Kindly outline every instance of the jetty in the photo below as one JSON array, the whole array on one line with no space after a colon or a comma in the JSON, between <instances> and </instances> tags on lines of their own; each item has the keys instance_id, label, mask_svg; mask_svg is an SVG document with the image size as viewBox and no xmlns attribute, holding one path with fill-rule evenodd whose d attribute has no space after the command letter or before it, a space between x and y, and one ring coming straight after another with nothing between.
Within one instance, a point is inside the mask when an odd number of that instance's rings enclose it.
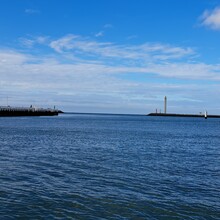
<instances>
[{"instance_id":1,"label":"jetty","mask_svg":"<svg viewBox=\"0 0 220 220\"><path fill-rule=\"evenodd\" d=\"M220 118L220 115L213 115L197 114L185 114L169 113L151 113L146 116L156 116L171 117L190 117L205 118Z\"/></svg>"},{"instance_id":2,"label":"jetty","mask_svg":"<svg viewBox=\"0 0 220 220\"><path fill-rule=\"evenodd\" d=\"M208 115L207 111L206 110L204 114L200 113L201 114L183 114L179 113L181 114L175 113L167 113L167 98L165 95L164 100L164 111L162 114L161 111L159 112L157 112L157 108L155 113L146 114L148 115L146 116L155 116L172 117L192 117L201 118L201 117L206 119L209 118L220 118L220 115Z\"/></svg>"},{"instance_id":3,"label":"jetty","mask_svg":"<svg viewBox=\"0 0 220 220\"><path fill-rule=\"evenodd\" d=\"M18 107L4 106L0 106L0 117L10 117L27 116L56 116L60 113L64 113L60 110L51 108L39 108L31 106L29 107Z\"/></svg>"}]
</instances>

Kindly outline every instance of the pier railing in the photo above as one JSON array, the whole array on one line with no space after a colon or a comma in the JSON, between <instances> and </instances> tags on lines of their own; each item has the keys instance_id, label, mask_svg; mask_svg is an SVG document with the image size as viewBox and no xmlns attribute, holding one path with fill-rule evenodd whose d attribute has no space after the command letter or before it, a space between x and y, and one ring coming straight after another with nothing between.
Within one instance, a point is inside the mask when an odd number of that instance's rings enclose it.
<instances>
[{"instance_id":1,"label":"pier railing","mask_svg":"<svg viewBox=\"0 0 220 220\"><path fill-rule=\"evenodd\" d=\"M56 112L60 111L58 109L46 108L29 107L18 107L4 106L0 106L0 111L24 111L39 112Z\"/></svg>"}]
</instances>

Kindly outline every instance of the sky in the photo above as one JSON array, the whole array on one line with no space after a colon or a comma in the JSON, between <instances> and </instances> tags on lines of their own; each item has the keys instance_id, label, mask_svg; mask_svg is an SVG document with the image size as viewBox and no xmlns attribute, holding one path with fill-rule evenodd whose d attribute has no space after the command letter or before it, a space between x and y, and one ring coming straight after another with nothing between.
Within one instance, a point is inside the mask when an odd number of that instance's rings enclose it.
<instances>
[{"instance_id":1,"label":"sky","mask_svg":"<svg viewBox=\"0 0 220 220\"><path fill-rule=\"evenodd\" d=\"M167 96L167 113L197 113L206 111L210 114L220 114L220 0L214 0L59 0L0 0L0 105L20 106L55 107L68 112L99 113L146 114L157 111L163 111L163 104L164 96Z\"/></svg>"}]
</instances>

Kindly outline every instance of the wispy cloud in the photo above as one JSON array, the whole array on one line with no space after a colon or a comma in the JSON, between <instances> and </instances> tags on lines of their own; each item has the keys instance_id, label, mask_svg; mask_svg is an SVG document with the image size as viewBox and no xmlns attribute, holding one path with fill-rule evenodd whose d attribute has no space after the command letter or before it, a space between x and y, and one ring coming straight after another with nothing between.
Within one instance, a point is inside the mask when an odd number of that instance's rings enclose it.
<instances>
[{"instance_id":1,"label":"wispy cloud","mask_svg":"<svg viewBox=\"0 0 220 220\"><path fill-rule=\"evenodd\" d=\"M96 59L111 58L118 59L123 60L121 59L127 60L131 59L132 60L144 60L150 62L154 60L160 60L164 61L165 60L182 58L188 56L196 54L192 48L186 48L176 47L164 44L152 43L147 43L139 45L118 45L111 42L100 42L81 37L82 36L71 35L67 35L57 40L51 41L50 46L52 48L59 53L63 53L68 52L76 55L96 56Z\"/></svg>"},{"instance_id":2,"label":"wispy cloud","mask_svg":"<svg viewBox=\"0 0 220 220\"><path fill-rule=\"evenodd\" d=\"M40 12L41 11L34 9L32 9L28 8L30 9L25 9L25 13L28 14L39 14Z\"/></svg>"},{"instance_id":3,"label":"wispy cloud","mask_svg":"<svg viewBox=\"0 0 220 220\"><path fill-rule=\"evenodd\" d=\"M208 27L215 30L220 30L220 7L216 7L215 9L211 10L206 10L201 17L201 19L200 17L203 26L207 26Z\"/></svg>"},{"instance_id":4,"label":"wispy cloud","mask_svg":"<svg viewBox=\"0 0 220 220\"><path fill-rule=\"evenodd\" d=\"M111 24L106 24L105 23L104 28L113 28L113 25Z\"/></svg>"},{"instance_id":5,"label":"wispy cloud","mask_svg":"<svg viewBox=\"0 0 220 220\"><path fill-rule=\"evenodd\" d=\"M91 40L90 38L77 35L67 35L63 37L52 41L49 37L36 37L33 41L38 43L42 43L51 48L59 54L55 55L54 53L53 57L57 57L57 60L61 60L69 64L70 69L76 71L75 67L81 72L87 72L88 68L90 73L95 73L100 74L104 73L109 74L131 73L154 74L162 77L182 79L197 79L220 80L220 65L210 65L195 61L196 52L191 48L184 48L165 44L153 43L148 43L137 45L121 45L110 42L103 42ZM59 62L57 69L66 67L68 67ZM67 71L64 70L59 70L63 73ZM33 44L32 40L30 44ZM191 60L194 62L189 62Z\"/></svg>"},{"instance_id":6,"label":"wispy cloud","mask_svg":"<svg viewBox=\"0 0 220 220\"><path fill-rule=\"evenodd\" d=\"M129 40L138 38L138 36L136 35L131 35L129 36L125 39Z\"/></svg>"},{"instance_id":7,"label":"wispy cloud","mask_svg":"<svg viewBox=\"0 0 220 220\"><path fill-rule=\"evenodd\" d=\"M19 38L19 42L24 46L30 48L34 46L36 44L46 44L48 42L49 38L45 36L38 36L32 37L32 36L28 38L27 37L23 37Z\"/></svg>"},{"instance_id":8,"label":"wispy cloud","mask_svg":"<svg viewBox=\"0 0 220 220\"><path fill-rule=\"evenodd\" d=\"M94 37L100 37L104 36L104 31L100 31L94 35L96 36Z\"/></svg>"},{"instance_id":9,"label":"wispy cloud","mask_svg":"<svg viewBox=\"0 0 220 220\"><path fill-rule=\"evenodd\" d=\"M89 37L84 37L77 35L67 35L57 39L53 39L50 37L31 37L30 42L27 41L32 47L24 52L20 52L12 49L8 50L0 50L0 89L6 94L11 97L15 97L24 104L33 104L28 101L21 100L21 96L28 100L36 100L53 105L63 106L64 110L85 111L93 111L108 112L117 112L142 113L150 111L159 106L164 95L165 94L177 104L172 107L174 111L181 112L179 105L181 100L185 103L193 103L195 111L201 110L204 100L209 100L209 96L211 97L220 92L220 64L210 65L196 61L195 52L192 48L188 48L158 43L148 43L136 45L131 45L119 44L94 40ZM45 53L32 53L33 49L38 49L39 45L49 52ZM211 86L200 82L212 82ZM71 56L79 58L72 61ZM175 78L180 83L175 83ZM187 62L192 59L194 62ZM17 97L20 93L20 98Z\"/></svg>"},{"instance_id":10,"label":"wispy cloud","mask_svg":"<svg viewBox=\"0 0 220 220\"><path fill-rule=\"evenodd\" d=\"M35 41L31 39L23 38L23 37L19 39L19 42L24 46L30 48L34 45Z\"/></svg>"}]
</instances>

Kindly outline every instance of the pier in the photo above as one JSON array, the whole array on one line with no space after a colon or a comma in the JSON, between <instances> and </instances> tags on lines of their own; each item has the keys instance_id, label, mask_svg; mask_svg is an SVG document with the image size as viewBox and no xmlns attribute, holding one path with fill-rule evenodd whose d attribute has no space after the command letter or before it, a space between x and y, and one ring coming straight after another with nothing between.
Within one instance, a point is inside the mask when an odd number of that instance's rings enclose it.
<instances>
[{"instance_id":1,"label":"pier","mask_svg":"<svg viewBox=\"0 0 220 220\"><path fill-rule=\"evenodd\" d=\"M185 114L169 113L151 113L146 116L156 116L171 117L194 117L201 118L199 117L204 118L220 118L220 115L206 115L206 116L203 114Z\"/></svg>"},{"instance_id":2,"label":"pier","mask_svg":"<svg viewBox=\"0 0 220 220\"><path fill-rule=\"evenodd\" d=\"M159 114L157 111L157 108L155 113L151 113L146 116L156 116L171 117L194 117L199 118L201 117L206 119L209 118L220 118L220 115L208 115L207 111L206 110L204 114L200 113L201 114L183 114L179 113L181 114L175 113L167 113L167 98L165 95L164 100L164 113L161 113L161 110Z\"/></svg>"},{"instance_id":3,"label":"pier","mask_svg":"<svg viewBox=\"0 0 220 220\"><path fill-rule=\"evenodd\" d=\"M11 117L16 116L14 117L21 116L56 116L60 113L64 113L62 111L54 108L55 109L49 108L38 108L30 106L31 107L18 107L4 106L0 106L0 117Z\"/></svg>"}]
</instances>

